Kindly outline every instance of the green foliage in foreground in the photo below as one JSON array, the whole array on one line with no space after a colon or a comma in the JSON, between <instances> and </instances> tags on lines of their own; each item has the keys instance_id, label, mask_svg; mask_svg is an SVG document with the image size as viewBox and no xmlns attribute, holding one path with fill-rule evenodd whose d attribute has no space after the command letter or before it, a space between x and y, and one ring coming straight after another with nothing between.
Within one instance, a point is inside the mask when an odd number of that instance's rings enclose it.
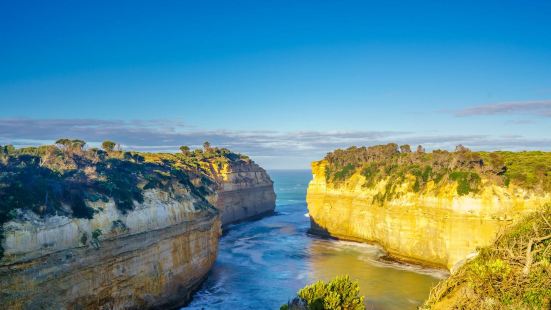
<instances>
[{"instance_id":1,"label":"green foliage in foreground","mask_svg":"<svg viewBox=\"0 0 551 310\"><path fill-rule=\"evenodd\" d=\"M357 171L366 179L364 186L372 187L380 181L387 180L388 185L383 196L377 198L382 201L394 198L396 190L406 179L414 178L410 191L423 192L430 187L426 186L431 182L436 185L430 189L436 191L451 183L457 182L457 195L477 194L481 189L483 182L500 186L518 186L523 188L540 192L551 192L551 152L530 151L524 152L474 152L462 146L458 146L454 152L438 150L426 154L422 147L416 152L411 152L411 148L406 145L401 146L392 143L385 145L379 145L367 147L351 147L345 150L339 149L327 154L324 159L327 163L325 173L327 181L337 184L345 182Z\"/></svg>"},{"instance_id":2,"label":"green foliage in foreground","mask_svg":"<svg viewBox=\"0 0 551 310\"><path fill-rule=\"evenodd\" d=\"M530 216L511 228L496 241L494 245L481 249L479 255L473 260L464 265L447 279L439 283L433 290L422 309L547 309L551 309L551 205L545 209Z\"/></svg>"},{"instance_id":3,"label":"green foliage in foreground","mask_svg":"<svg viewBox=\"0 0 551 310\"><path fill-rule=\"evenodd\" d=\"M348 276L339 276L326 283L321 280L305 287L298 291L298 296L288 303L281 306L280 310L300 310L304 309L311 310L356 310L365 309L364 301L364 297L360 295L359 286L356 281L352 282Z\"/></svg>"}]
</instances>

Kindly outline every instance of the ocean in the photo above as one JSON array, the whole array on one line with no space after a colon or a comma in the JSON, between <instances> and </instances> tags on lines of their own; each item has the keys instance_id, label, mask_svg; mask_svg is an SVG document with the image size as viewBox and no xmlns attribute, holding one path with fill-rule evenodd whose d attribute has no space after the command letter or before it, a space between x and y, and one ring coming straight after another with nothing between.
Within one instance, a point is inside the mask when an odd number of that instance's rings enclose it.
<instances>
[{"instance_id":1,"label":"ocean","mask_svg":"<svg viewBox=\"0 0 551 310\"><path fill-rule=\"evenodd\" d=\"M365 297L367 309L380 310L416 309L428 295L432 286L445 276L445 272L402 263L385 261L380 259L385 253L381 248L371 245L345 241L327 239L308 234L310 224L305 200L308 183L311 179L311 172L307 170L275 170L268 172L273 180L277 197L275 214L258 220L238 223L229 227L220 241L218 258L207 279L200 289L195 293L191 302L185 309L278 309L281 305L294 297L297 291L305 285L321 279L328 280L337 275L347 274L354 280L359 280L361 292Z\"/></svg>"}]
</instances>

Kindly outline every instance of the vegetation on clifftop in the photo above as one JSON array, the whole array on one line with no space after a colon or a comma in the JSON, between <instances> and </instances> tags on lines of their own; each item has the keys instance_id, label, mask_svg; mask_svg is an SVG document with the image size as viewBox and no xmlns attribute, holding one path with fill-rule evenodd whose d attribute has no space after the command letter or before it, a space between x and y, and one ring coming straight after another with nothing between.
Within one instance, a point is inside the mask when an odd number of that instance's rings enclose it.
<instances>
[{"instance_id":1,"label":"vegetation on clifftop","mask_svg":"<svg viewBox=\"0 0 551 310\"><path fill-rule=\"evenodd\" d=\"M339 276L326 283L321 280L315 283L306 286L298 291L296 298L281 306L280 310L358 310L365 309L364 301L364 297L360 295L359 286L357 282L353 281L347 276Z\"/></svg>"},{"instance_id":2,"label":"vegetation on clifftop","mask_svg":"<svg viewBox=\"0 0 551 310\"><path fill-rule=\"evenodd\" d=\"M494 245L481 249L479 255L473 260L464 265L447 279L438 284L433 290L422 309L551 309L551 205L539 212L534 213L510 229L498 238Z\"/></svg>"},{"instance_id":3,"label":"vegetation on clifftop","mask_svg":"<svg viewBox=\"0 0 551 310\"><path fill-rule=\"evenodd\" d=\"M215 181L214 171L231 162L250 161L247 157L232 152L224 148L214 148L206 143L204 149L188 150L179 154L163 153L145 153L121 151L114 141L106 141L102 144L103 150L85 147L86 142L81 140L59 139L55 145L49 145L16 149L12 145L0 146L0 241L2 236L2 224L16 217L20 209L30 210L40 216L57 214L82 218L91 218L97 210L90 208L87 202L113 199L118 209L123 213L132 209L135 202L143 203L143 190L158 188L165 190L176 196L178 192L176 187L188 189L205 206L209 205L204 196L209 194ZM3 250L0 245L0 258Z\"/></svg>"},{"instance_id":4,"label":"vegetation on clifftop","mask_svg":"<svg viewBox=\"0 0 551 310\"><path fill-rule=\"evenodd\" d=\"M514 152L503 151L491 152L474 152L462 146L458 146L454 152L436 150L426 153L422 147L418 147L414 153L408 145L399 146L392 143L391 144L366 147L351 147L345 150L339 149L325 155L327 180L337 184L345 181L356 172L360 172L366 179L365 186L372 187L380 181L387 179L387 187L384 194L378 198L382 201L393 198L397 188L407 179L411 181L411 191L422 192L428 190L436 190L453 182L457 182L457 194L462 195L479 192L484 181L500 186L517 186L522 188L539 192L551 192L551 153L538 151Z\"/></svg>"}]
</instances>

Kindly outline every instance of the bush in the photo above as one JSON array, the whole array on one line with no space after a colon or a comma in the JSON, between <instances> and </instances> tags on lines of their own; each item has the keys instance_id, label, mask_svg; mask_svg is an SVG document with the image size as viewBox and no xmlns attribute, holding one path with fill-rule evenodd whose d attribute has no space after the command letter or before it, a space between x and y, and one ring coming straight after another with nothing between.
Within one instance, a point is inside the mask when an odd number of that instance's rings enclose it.
<instances>
[{"instance_id":1,"label":"bush","mask_svg":"<svg viewBox=\"0 0 551 310\"><path fill-rule=\"evenodd\" d=\"M365 309L364 301L364 297L360 295L359 284L355 281L351 281L347 275L345 276L338 276L327 283L321 280L305 287L298 291L298 296L286 304L282 305L280 309L284 310L293 309L324 310L354 310Z\"/></svg>"},{"instance_id":2,"label":"bush","mask_svg":"<svg viewBox=\"0 0 551 310\"><path fill-rule=\"evenodd\" d=\"M464 265L448 278L434 287L428 299L422 309L440 308L444 304L447 308L458 309L551 309L551 206L546 206L542 211L534 213L512 227L497 239L494 245L480 249L479 254L476 258Z\"/></svg>"},{"instance_id":3,"label":"bush","mask_svg":"<svg viewBox=\"0 0 551 310\"><path fill-rule=\"evenodd\" d=\"M348 164L341 170L334 174L333 179L336 180L340 180L340 181L344 180L354 173L355 168L354 165L350 164Z\"/></svg>"},{"instance_id":4,"label":"bush","mask_svg":"<svg viewBox=\"0 0 551 310\"><path fill-rule=\"evenodd\" d=\"M474 172L469 172L455 171L450 174L450 179L458 183L457 190L458 195L466 195L472 192L477 192L480 184L481 180L480 176Z\"/></svg>"},{"instance_id":5,"label":"bush","mask_svg":"<svg viewBox=\"0 0 551 310\"><path fill-rule=\"evenodd\" d=\"M458 146L455 152L450 152L443 150L435 150L429 153L421 152L413 152L405 145L398 150L396 144L388 144L366 147L351 147L345 150L338 149L326 155L324 159L325 163L326 181L338 184L343 183L358 171L365 177L364 187L372 188L379 182L387 179L391 183L399 185L411 179L411 190L417 192L425 192L429 183L435 185L430 187L435 192L447 188L450 182L457 182L457 194L462 195L475 194L479 192L482 182L499 186L517 186L540 193L551 192L551 152L532 151L528 152L474 152L463 146ZM383 201L395 198L395 193L382 193ZM389 190L393 190L392 185Z\"/></svg>"},{"instance_id":6,"label":"bush","mask_svg":"<svg viewBox=\"0 0 551 310\"><path fill-rule=\"evenodd\" d=\"M107 140L103 142L102 145L103 150L107 152L112 152L114 149L116 145L116 143L112 141L108 140Z\"/></svg>"}]
</instances>

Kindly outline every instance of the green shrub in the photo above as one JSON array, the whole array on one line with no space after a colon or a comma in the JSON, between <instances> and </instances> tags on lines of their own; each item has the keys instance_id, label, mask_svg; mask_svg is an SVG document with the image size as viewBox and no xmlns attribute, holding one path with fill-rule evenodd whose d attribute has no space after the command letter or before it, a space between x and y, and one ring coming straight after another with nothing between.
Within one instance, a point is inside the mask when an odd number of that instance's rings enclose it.
<instances>
[{"instance_id":1,"label":"green shrub","mask_svg":"<svg viewBox=\"0 0 551 310\"><path fill-rule=\"evenodd\" d=\"M374 185L378 178L379 167L377 163L368 163L363 169L361 174L365 177L366 181L365 185L369 187Z\"/></svg>"},{"instance_id":2,"label":"green shrub","mask_svg":"<svg viewBox=\"0 0 551 310\"><path fill-rule=\"evenodd\" d=\"M355 166L351 164L349 164L345 166L339 171L337 172L333 175L333 180L340 181L344 180L353 174L355 170Z\"/></svg>"},{"instance_id":3,"label":"green shrub","mask_svg":"<svg viewBox=\"0 0 551 310\"><path fill-rule=\"evenodd\" d=\"M473 172L455 171L449 174L450 180L454 181L458 183L457 190L458 195L466 195L472 192L477 192L479 188L481 182L481 178L477 173Z\"/></svg>"},{"instance_id":4,"label":"green shrub","mask_svg":"<svg viewBox=\"0 0 551 310\"><path fill-rule=\"evenodd\" d=\"M483 180L488 183L499 186L517 186L542 193L551 192L551 152L532 151L528 152L474 152L464 147L458 147L455 152L436 150L430 153L420 152L410 152L404 147L400 153L395 144L389 144L366 147L351 147L345 150L338 149L327 154L324 159L326 163L326 180L335 182L337 186L345 181L358 170L365 178L364 187L371 188L381 181L387 179L392 183L403 183L408 175L415 178L411 184L411 190L417 192L424 192L431 181L436 185L431 189L437 192L443 189L448 185L448 181L457 182L457 194L462 195L467 195L471 193L478 193ZM382 195L386 201L396 196L393 191ZM395 187L387 188L394 191Z\"/></svg>"},{"instance_id":5,"label":"green shrub","mask_svg":"<svg viewBox=\"0 0 551 310\"><path fill-rule=\"evenodd\" d=\"M320 281L314 283L306 286L298 291L297 297L287 304L282 305L280 309L297 309L320 310L356 310L365 309L364 301L364 297L360 295L359 286L356 281L351 281L348 276L338 276L327 283Z\"/></svg>"},{"instance_id":6,"label":"green shrub","mask_svg":"<svg viewBox=\"0 0 551 310\"><path fill-rule=\"evenodd\" d=\"M116 145L116 143L114 142L109 140L105 140L104 142L103 140L102 146L103 150L107 152L111 152L115 149Z\"/></svg>"},{"instance_id":7,"label":"green shrub","mask_svg":"<svg viewBox=\"0 0 551 310\"><path fill-rule=\"evenodd\" d=\"M542 210L531 215L502 234L492 246L480 249L478 256L461 267L448 278L439 283L432 291L428 299L422 309L430 309L441 301L446 300L446 306L453 309L487 309L484 302L491 301L495 304L489 309L551 309L551 206L547 206Z\"/></svg>"},{"instance_id":8,"label":"green shrub","mask_svg":"<svg viewBox=\"0 0 551 310\"><path fill-rule=\"evenodd\" d=\"M97 249L100 247L100 242L99 237L103 234L101 229L95 229L92 233L91 245Z\"/></svg>"}]
</instances>

